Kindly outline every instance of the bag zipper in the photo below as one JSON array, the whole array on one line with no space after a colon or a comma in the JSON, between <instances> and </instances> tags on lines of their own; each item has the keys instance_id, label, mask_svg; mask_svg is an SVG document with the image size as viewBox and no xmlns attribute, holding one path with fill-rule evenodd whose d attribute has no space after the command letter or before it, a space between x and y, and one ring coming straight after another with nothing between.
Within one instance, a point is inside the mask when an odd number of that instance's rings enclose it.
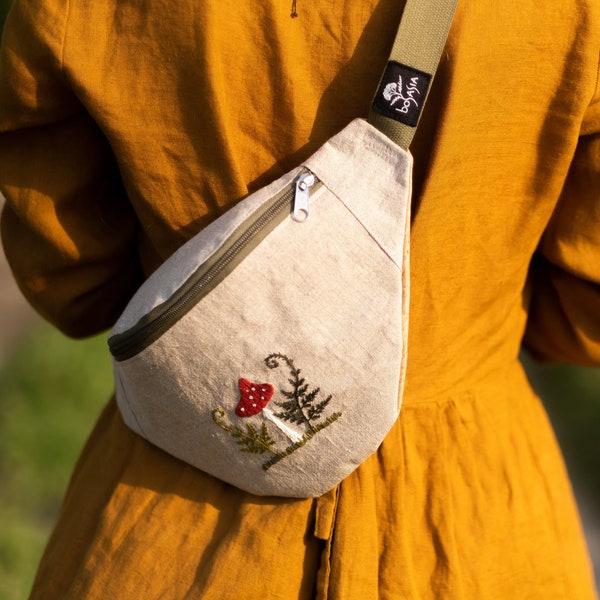
<instances>
[{"instance_id":1,"label":"bag zipper","mask_svg":"<svg viewBox=\"0 0 600 600\"><path fill-rule=\"evenodd\" d=\"M310 192L316 181L315 175L308 171L299 176L296 180L292 213L292 219L299 223L306 221L310 215Z\"/></svg>"},{"instance_id":2,"label":"bag zipper","mask_svg":"<svg viewBox=\"0 0 600 600\"><path fill-rule=\"evenodd\" d=\"M110 351L116 361L123 361L138 354L159 338L232 272L237 265L272 231L290 215L297 222L305 222L310 213L309 198L311 193L323 184L306 168L292 183L277 194L240 225L211 257L196 269L177 291L167 300L142 317L134 326L124 332L109 337L108 342Z\"/></svg>"}]
</instances>

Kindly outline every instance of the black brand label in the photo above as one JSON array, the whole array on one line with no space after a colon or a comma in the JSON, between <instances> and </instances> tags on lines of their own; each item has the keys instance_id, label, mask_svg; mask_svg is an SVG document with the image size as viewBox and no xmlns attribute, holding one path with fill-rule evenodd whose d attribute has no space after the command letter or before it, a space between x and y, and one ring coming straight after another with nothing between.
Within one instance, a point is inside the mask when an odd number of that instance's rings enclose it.
<instances>
[{"instance_id":1,"label":"black brand label","mask_svg":"<svg viewBox=\"0 0 600 600\"><path fill-rule=\"evenodd\" d=\"M417 125L431 79L431 75L390 60L373 103L373 110L385 116L396 120L413 127Z\"/></svg>"}]
</instances>

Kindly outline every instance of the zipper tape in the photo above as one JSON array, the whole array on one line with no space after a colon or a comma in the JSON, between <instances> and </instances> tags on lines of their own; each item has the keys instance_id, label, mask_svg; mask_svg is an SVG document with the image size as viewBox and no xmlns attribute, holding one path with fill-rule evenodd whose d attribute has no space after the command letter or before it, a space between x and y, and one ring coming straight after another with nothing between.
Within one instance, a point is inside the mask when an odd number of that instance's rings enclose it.
<instances>
[{"instance_id":1,"label":"zipper tape","mask_svg":"<svg viewBox=\"0 0 600 600\"><path fill-rule=\"evenodd\" d=\"M167 300L146 314L131 328L108 339L109 348L116 361L124 361L137 355L159 338L195 306L204 297L229 275L276 227L289 217L293 210L297 178L244 221L212 256L198 267L175 293ZM320 187L320 182L315 178L313 189ZM306 175L307 169L299 177Z\"/></svg>"}]
</instances>

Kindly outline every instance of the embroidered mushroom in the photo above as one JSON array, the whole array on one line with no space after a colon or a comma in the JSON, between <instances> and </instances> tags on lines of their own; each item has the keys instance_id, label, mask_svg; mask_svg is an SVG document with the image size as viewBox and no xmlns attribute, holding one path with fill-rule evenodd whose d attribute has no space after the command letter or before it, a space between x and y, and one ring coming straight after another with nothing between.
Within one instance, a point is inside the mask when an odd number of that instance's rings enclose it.
<instances>
[{"instance_id":1,"label":"embroidered mushroom","mask_svg":"<svg viewBox=\"0 0 600 600\"><path fill-rule=\"evenodd\" d=\"M238 404L235 410L236 415L240 417L251 417L261 412L266 406L273 396L274 392L274 386L268 383L256 383L244 378L240 378L238 384L241 396Z\"/></svg>"}]
</instances>

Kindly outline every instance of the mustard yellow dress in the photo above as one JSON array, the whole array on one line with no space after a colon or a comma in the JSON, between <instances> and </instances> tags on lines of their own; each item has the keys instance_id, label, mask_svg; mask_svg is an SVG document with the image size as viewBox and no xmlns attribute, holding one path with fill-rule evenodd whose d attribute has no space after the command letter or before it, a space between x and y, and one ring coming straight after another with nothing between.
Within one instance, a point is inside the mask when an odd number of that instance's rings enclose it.
<instances>
[{"instance_id":1,"label":"mustard yellow dress","mask_svg":"<svg viewBox=\"0 0 600 600\"><path fill-rule=\"evenodd\" d=\"M461 0L424 117L412 148L416 163L412 246L412 297L407 388L401 418L378 451L333 491L314 501L253 497L181 463L127 430L111 400L80 457L31 594L34 600L328 599L332 600L499 599L588 600L596 597L590 567L562 458L540 402L532 392L517 358L523 342L537 357L600 365L600 3L596 0ZM298 18L290 18L292 0L202 0L16 0L5 30L0 68L0 184L7 201L2 217L3 246L23 292L39 312L69 335L82 337L110 327L141 280L192 235L241 198L299 163L353 118L366 115L404 5L399 0L297 0Z\"/></svg>"}]
</instances>

